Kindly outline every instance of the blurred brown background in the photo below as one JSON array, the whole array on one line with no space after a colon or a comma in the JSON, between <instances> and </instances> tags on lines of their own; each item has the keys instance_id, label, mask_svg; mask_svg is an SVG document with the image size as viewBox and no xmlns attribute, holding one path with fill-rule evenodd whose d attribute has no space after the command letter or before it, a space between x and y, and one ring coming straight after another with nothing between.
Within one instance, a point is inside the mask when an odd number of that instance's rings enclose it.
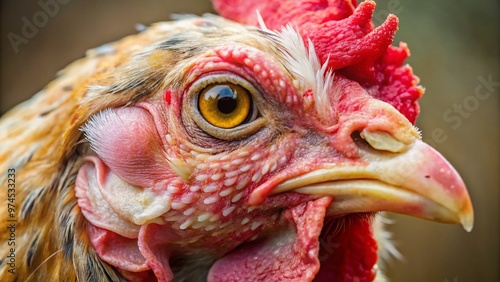
<instances>
[{"instance_id":1,"label":"blurred brown background","mask_svg":"<svg viewBox=\"0 0 500 282\"><path fill-rule=\"evenodd\" d=\"M472 233L467 233L458 226L439 224L402 216L393 216L397 223L390 227L406 260L393 262L388 273L392 281L433 281L438 282L499 281L499 220L499 151L500 137L499 97L500 89L499 56L499 4L497 0L468 1L464 0L446 1L379 0L374 21L378 24L390 12L397 14L400 19L400 28L396 40L408 42L413 55L408 61L428 91L421 101L422 112L417 125L423 132L423 138L438 149L459 171L468 185L475 210L475 227ZM106 1L60 0L59 11L25 43L20 44L16 53L8 37L9 32L22 35L23 17L30 19L42 8L37 1L1 0L1 90L0 109L1 113L29 97L50 81L58 70L79 57L88 49L135 32L133 27L137 23L147 24L168 19L171 13L187 13L200 14L213 11L208 0L169 1L165 0L110 0ZM483 81L494 80L493 85L485 86Z\"/></svg>"}]
</instances>

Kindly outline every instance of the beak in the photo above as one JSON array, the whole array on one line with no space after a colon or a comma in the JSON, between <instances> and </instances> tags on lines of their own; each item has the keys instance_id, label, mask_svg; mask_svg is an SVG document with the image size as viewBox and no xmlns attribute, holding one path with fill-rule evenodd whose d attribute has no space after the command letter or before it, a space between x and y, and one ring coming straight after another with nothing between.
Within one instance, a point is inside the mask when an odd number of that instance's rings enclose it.
<instances>
[{"instance_id":1,"label":"beak","mask_svg":"<svg viewBox=\"0 0 500 282\"><path fill-rule=\"evenodd\" d=\"M447 223L461 223L465 230L471 231L473 227L473 211L471 202L464 183L454 168L435 149L417 139L412 145L403 152L398 153L384 152L376 150L365 150L362 158L367 162L363 165L352 165L325 164L321 168L285 181L276 186L270 194L275 194L290 191L321 196L330 196L334 199L328 210L328 215L342 215L352 213L386 211L409 215L429 220Z\"/></svg>"}]
</instances>

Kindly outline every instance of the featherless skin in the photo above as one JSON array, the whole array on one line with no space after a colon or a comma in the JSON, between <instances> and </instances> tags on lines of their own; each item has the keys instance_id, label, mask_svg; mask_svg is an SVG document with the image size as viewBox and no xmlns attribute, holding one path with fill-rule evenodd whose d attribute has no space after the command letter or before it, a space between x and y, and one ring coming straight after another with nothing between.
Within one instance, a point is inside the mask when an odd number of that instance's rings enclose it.
<instances>
[{"instance_id":1,"label":"featherless skin","mask_svg":"<svg viewBox=\"0 0 500 282\"><path fill-rule=\"evenodd\" d=\"M0 205L0 221L15 219L15 246L1 248L0 281L385 281L376 261L394 252L376 212L389 211L447 223L460 223L469 231L473 224L472 205L461 177L441 155L420 140L419 132L412 125L419 112L416 100L424 93L410 67L402 64L409 53L407 45L391 46L398 19L392 15L377 29L370 21L376 3L349 1L240 1L218 0L213 3L222 16L191 17L177 21L158 23L139 33L89 51L86 57L67 66L54 80L32 98L9 111L0 119L0 172L0 185L14 189L16 195L0 194L0 202L15 206ZM12 233L7 227L0 231L1 242L9 242ZM8 258L14 247L15 264Z\"/></svg>"}]
</instances>

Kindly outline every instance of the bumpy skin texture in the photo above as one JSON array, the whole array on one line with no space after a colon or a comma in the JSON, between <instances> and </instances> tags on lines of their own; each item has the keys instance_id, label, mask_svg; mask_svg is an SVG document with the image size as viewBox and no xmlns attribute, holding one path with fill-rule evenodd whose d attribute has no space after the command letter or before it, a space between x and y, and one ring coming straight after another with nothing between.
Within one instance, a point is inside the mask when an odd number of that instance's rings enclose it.
<instances>
[{"instance_id":1,"label":"bumpy skin texture","mask_svg":"<svg viewBox=\"0 0 500 282\"><path fill-rule=\"evenodd\" d=\"M278 32L239 24L214 16L157 24L140 33L88 52L87 57L68 66L59 77L33 98L10 111L0 121L0 171L15 171L16 209L12 214L17 220L16 274L11 275L7 259L0 262L0 280L93 281L249 281L369 281L376 279L377 246L372 229L373 212L386 210L450 222L459 222L456 213L472 216L470 201L460 177L439 154L421 142L411 122L395 108L380 100L388 99L410 119L417 111L413 98L406 100L402 94L417 83L409 68L399 67L406 54L404 49L387 48L396 26L391 18L380 30L373 30L367 19L373 10L373 2L365 2L354 11L354 3L333 1L331 10L338 21L329 22L349 44L368 41L369 47L358 46L346 49L344 59L327 58L342 42L339 37L332 51L316 36L318 55L293 27ZM202 117L197 102L207 85L238 84L249 91L255 113L240 125L230 129L217 128ZM305 190L304 186L327 183L334 192ZM273 28L286 19L272 20L272 11L259 6ZM392 189L395 195L357 189L368 183L368 188ZM7 205L0 205L0 220L7 222ZM376 84L371 74L384 81L390 76L389 83ZM0 184L7 186L7 174L0 174ZM0 240L7 240L11 234L2 229ZM0 257L6 257L10 250L1 248ZM279 2L271 2L270 7L280 8ZM1 193L0 202L6 202L6 193ZM433 202L444 203L449 210L440 207ZM353 25L360 28L348 36ZM412 101L406 109L401 101Z\"/></svg>"},{"instance_id":2,"label":"bumpy skin texture","mask_svg":"<svg viewBox=\"0 0 500 282\"><path fill-rule=\"evenodd\" d=\"M381 26L374 28L371 19L376 5L374 1L364 1L357 6L357 0L323 0L301 1L288 0L252 1L215 0L214 5L218 12L223 16L241 23L253 25L258 25L257 14L247 12L258 10L268 28L278 30L287 23L297 28L305 41L311 40L322 63L328 61L328 65L332 70L358 82L367 89L372 96L389 103L414 123L419 113L419 107L417 101L423 93L423 89L418 86L419 78L412 74L412 69L407 65L403 65L404 60L411 54L405 43L400 43L399 47L391 46L393 39L398 27L398 18L391 14Z\"/></svg>"}]
</instances>

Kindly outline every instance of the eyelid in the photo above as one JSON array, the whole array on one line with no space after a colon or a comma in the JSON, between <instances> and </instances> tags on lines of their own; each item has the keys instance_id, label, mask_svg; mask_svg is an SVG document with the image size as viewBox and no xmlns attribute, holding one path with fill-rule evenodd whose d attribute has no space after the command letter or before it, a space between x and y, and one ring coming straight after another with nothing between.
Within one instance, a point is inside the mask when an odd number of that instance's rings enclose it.
<instances>
[{"instance_id":1,"label":"eyelid","mask_svg":"<svg viewBox=\"0 0 500 282\"><path fill-rule=\"evenodd\" d=\"M233 74L219 73L207 75L201 77L194 82L191 86L189 90L190 93L195 92L197 93L207 86L211 84L220 83L230 83L238 85L246 89L254 96L259 92L256 87L253 86L250 82L243 78L239 76Z\"/></svg>"}]
</instances>

